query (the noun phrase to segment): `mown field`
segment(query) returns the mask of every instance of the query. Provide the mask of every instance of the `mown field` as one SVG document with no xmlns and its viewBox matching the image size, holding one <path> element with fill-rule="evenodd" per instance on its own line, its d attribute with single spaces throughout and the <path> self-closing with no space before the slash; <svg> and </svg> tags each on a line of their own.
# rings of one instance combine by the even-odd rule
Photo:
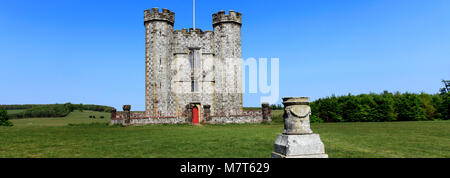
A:
<svg viewBox="0 0 450 178">
<path fill-rule="evenodd" d="M 10 120 L 14 123 L 14 127 L 0 127 L 0 157 L 18 157 L 35 158 L 72 157 L 107 158 L 111 157 L 128 158 L 196 158 L 200 157 L 227 158 L 268 158 L 273 149 L 273 143 L 277 134 L 282 133 L 283 125 L 280 119 L 281 111 L 272 112 L 278 117 L 271 124 L 223 125 L 205 125 L 201 126 L 181 125 L 159 125 L 124 127 L 107 125 L 109 119 L 99 119 L 100 116 L 110 117 L 108 113 L 88 111 L 81 112 L 76 111 L 63 118 L 48 118 L 20 119 Z M 319 133 L 325 145 L 327 154 L 332 158 L 375 158 L 442 157 L 450 158 L 450 121 L 424 121 L 422 122 L 391 122 L 369 123 L 313 123 L 311 126 L 314 132 Z M 95 115 L 97 119 L 89 119 L 89 115 Z"/>
</svg>

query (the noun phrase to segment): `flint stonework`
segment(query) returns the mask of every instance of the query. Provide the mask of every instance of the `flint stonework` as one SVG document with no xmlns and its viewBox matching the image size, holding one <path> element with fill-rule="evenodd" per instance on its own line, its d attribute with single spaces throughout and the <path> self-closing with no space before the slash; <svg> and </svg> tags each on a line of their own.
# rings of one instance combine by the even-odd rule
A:
<svg viewBox="0 0 450 178">
<path fill-rule="evenodd" d="M 203 111 L 204 109 L 203 113 L 204 111 L 204 117 L 206 118 L 203 118 L 207 121 L 210 121 L 211 119 L 210 115 L 211 117 L 210 105 L 204 105 L 203 108 L 204 106 Z"/>
</svg>

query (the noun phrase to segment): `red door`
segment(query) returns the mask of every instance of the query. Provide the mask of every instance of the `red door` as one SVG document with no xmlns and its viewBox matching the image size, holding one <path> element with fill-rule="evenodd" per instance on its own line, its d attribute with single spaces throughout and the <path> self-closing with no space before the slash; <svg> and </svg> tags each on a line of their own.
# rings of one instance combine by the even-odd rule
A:
<svg viewBox="0 0 450 178">
<path fill-rule="evenodd" d="M 198 109 L 199 108 L 195 107 L 193 109 L 193 124 L 199 124 L 199 116 Z"/>
</svg>

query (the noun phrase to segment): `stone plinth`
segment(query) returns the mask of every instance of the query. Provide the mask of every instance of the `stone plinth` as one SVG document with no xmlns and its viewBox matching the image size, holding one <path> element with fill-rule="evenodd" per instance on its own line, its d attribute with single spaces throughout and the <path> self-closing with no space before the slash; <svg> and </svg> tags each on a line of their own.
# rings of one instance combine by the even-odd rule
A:
<svg viewBox="0 0 450 178">
<path fill-rule="evenodd" d="M 325 154 L 325 150 L 324 145 L 321 140 L 319 134 L 314 134 L 310 128 L 310 122 L 309 118 L 311 114 L 311 110 L 309 104 L 309 97 L 290 97 L 288 98 L 283 98 L 283 103 L 285 107 L 284 114 L 284 129 L 283 133 L 278 135 L 276 140 L 274 144 L 274 152 L 272 152 L 272 158 L 328 158 L 328 154 Z"/>
<path fill-rule="evenodd" d="M 293 135 L 279 134 L 274 144 L 274 151 L 272 154 L 272 158 L 328 158 L 327 154 L 325 154 L 325 150 L 324 145 L 320 139 L 319 134 L 315 134 Z"/>
</svg>

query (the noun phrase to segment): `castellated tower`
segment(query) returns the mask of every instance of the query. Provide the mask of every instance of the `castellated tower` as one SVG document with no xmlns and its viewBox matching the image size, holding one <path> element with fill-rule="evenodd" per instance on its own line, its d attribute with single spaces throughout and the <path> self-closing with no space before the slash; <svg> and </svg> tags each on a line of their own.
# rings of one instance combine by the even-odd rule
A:
<svg viewBox="0 0 450 178">
<path fill-rule="evenodd" d="M 227 15 L 224 10 L 213 15 L 213 31 L 203 31 L 199 29 L 191 29 L 173 30 L 176 14 L 164 8 L 161 13 L 158 8 L 153 8 L 144 12 L 144 22 L 146 30 L 146 114 L 152 117 L 163 118 L 168 117 L 189 118 L 193 119 L 192 112 L 197 112 L 199 121 L 203 122 L 204 111 L 213 116 L 230 116 L 242 114 L 242 75 L 241 30 L 242 18 L 240 13 L 231 11 Z"/>
<path fill-rule="evenodd" d="M 173 53 L 172 54 L 173 32 L 173 27 L 175 20 L 175 14 L 164 8 L 162 13 L 159 12 L 158 8 L 151 8 L 151 13 L 148 9 L 144 13 L 144 23 L 146 30 L 146 61 L 146 113 L 152 116 L 159 115 L 173 115 L 172 109 L 173 105 L 173 98 L 171 90 L 171 81 L 172 77 L 171 68 L 171 64 Z"/>
<path fill-rule="evenodd" d="M 218 112 L 225 112 L 226 115 L 230 114 L 234 115 L 239 114 L 242 110 L 242 63 L 241 40 L 241 29 L 242 19 L 241 14 L 230 10 L 228 16 L 225 11 L 221 11 L 213 15 L 214 39 L 215 54 L 216 56 L 216 66 L 215 75 L 216 87 L 215 104 L 216 102 Z"/>
</svg>

